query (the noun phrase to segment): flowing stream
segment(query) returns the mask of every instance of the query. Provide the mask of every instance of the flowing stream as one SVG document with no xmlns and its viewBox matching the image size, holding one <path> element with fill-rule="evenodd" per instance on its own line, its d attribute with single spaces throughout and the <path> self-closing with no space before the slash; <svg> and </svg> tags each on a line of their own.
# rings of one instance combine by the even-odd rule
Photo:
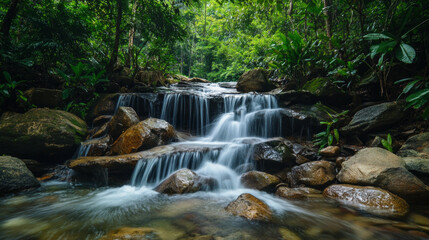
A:
<svg viewBox="0 0 429 240">
<path fill-rule="evenodd" d="M 208 146 L 213 150 L 202 152 L 184 152 L 138 162 L 128 184 L 121 187 L 95 187 L 54 181 L 43 183 L 41 188 L 33 192 L 0 198 L 0 239 L 98 239 L 110 231 L 122 227 L 145 227 L 154 229 L 160 239 L 196 239 L 201 236 L 207 239 L 417 239 L 383 230 L 383 226 L 395 221 L 362 216 L 354 211 L 349 211 L 321 198 L 304 201 L 288 201 L 267 193 L 244 188 L 240 183 L 240 176 L 246 169 L 255 168 L 251 160 L 252 144 L 270 137 L 284 136 L 288 133 L 298 132 L 306 138 L 309 132 L 308 126 L 295 124 L 293 120 L 284 117 L 284 109 L 279 108 L 276 98 L 270 95 L 246 94 L 239 94 L 230 88 L 223 88 L 217 84 L 196 84 L 191 88 L 178 86 L 171 89 L 166 89 L 160 94 L 125 94 L 120 96 L 116 107 L 131 106 L 142 116 L 158 117 L 171 123 L 176 129 L 193 133 L 195 137 L 183 142 L 172 143 L 176 145 Z M 215 189 L 189 194 L 169 196 L 151 190 L 174 172 L 182 168 L 193 169 L 197 174 L 215 179 L 217 184 Z M 252 222 L 229 214 L 223 209 L 242 193 L 251 193 L 266 203 L 274 213 L 273 223 Z M 86 146 L 80 149 L 80 155 L 85 155 L 91 146 Z"/>
</svg>

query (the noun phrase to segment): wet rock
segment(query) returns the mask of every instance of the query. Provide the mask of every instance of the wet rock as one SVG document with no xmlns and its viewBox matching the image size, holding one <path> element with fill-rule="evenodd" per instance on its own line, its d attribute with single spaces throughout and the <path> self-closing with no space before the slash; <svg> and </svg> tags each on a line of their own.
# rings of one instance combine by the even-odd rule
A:
<svg viewBox="0 0 429 240">
<path fill-rule="evenodd" d="M 283 240 L 301 240 L 301 239 L 297 234 L 290 230 L 286 228 L 281 228 L 280 227 L 279 232 Z"/>
<path fill-rule="evenodd" d="M 92 122 L 92 126 L 101 126 L 105 124 L 110 121 L 110 120 L 112 117 L 112 115 L 103 115 L 96 117 Z"/>
<path fill-rule="evenodd" d="M 308 91 L 304 91 L 300 90 L 301 91 L 293 90 L 277 93 L 275 95 L 280 101 L 289 103 L 290 104 L 314 104 L 316 103 L 318 99 L 315 95 Z"/>
<path fill-rule="evenodd" d="M 292 150 L 289 146 L 293 145 L 285 139 L 281 138 L 272 138 L 260 143 L 254 144 L 253 151 L 253 159 L 256 161 L 258 169 L 265 171 L 277 171 L 287 166 L 291 166 L 295 165 L 295 160 L 296 158 Z"/>
<path fill-rule="evenodd" d="M 291 188 L 284 186 L 280 186 L 275 193 L 278 196 L 286 199 L 293 200 L 302 199 L 314 196 L 315 195 L 321 194 L 322 192 L 316 189 L 303 187 L 297 188 Z"/>
<path fill-rule="evenodd" d="M 71 157 L 76 149 L 87 134 L 87 125 L 83 120 L 72 114 L 64 111 L 41 108 L 34 108 L 25 113 L 6 118 L 0 119 L 0 154 L 5 154 L 23 158 L 29 158 L 42 161 L 60 162 L 60 161 Z"/>
<path fill-rule="evenodd" d="M 417 201 L 421 200 L 422 202 L 426 202 L 422 199 L 429 199 L 429 187 L 420 180 L 415 176 L 404 168 L 397 167 L 399 168 L 389 168 L 379 174 L 376 181 L 374 185 L 387 190 L 407 200 Z"/>
<path fill-rule="evenodd" d="M 398 123 L 404 116 L 403 105 L 397 102 L 389 102 L 387 103 L 383 103 L 368 107 L 362 109 L 355 113 L 350 123 L 346 126 L 340 129 L 342 132 L 347 134 L 350 133 L 356 133 L 360 134 L 374 130 L 380 130 L 385 129 L 393 124 Z"/>
<path fill-rule="evenodd" d="M 105 94 L 100 96 L 89 108 L 89 110 L 86 119 L 90 122 L 97 117 L 103 115 L 113 115 L 115 110 L 118 96 L 117 94 Z M 114 91 L 115 93 L 119 89 L 118 85 L 118 89 Z M 116 84 L 117 86 L 116 82 L 111 84 Z"/>
<path fill-rule="evenodd" d="M 134 79 L 135 82 L 141 83 L 145 84 L 149 86 L 165 86 L 166 84 L 166 78 L 165 78 L 163 73 L 159 71 L 155 71 L 143 70 L 137 73 Z"/>
<path fill-rule="evenodd" d="M 307 186 L 320 187 L 324 186 L 332 182 L 335 178 L 335 164 L 327 161 L 322 160 L 320 161 L 316 161 L 305 163 L 301 165 L 293 167 L 290 176 L 291 177 L 290 182 L 293 187 L 303 184 Z"/>
<path fill-rule="evenodd" d="M 345 183 L 363 185 L 374 185 L 377 179 L 378 175 L 384 171 L 390 168 L 404 167 L 405 165 L 404 161 L 399 157 L 392 153 L 384 149 L 380 148 L 366 148 L 357 152 L 354 156 L 350 157 L 347 161 L 343 162 L 341 171 L 338 173 L 337 178 L 340 182 Z"/>
<path fill-rule="evenodd" d="M 251 171 L 246 173 L 241 176 L 241 182 L 245 187 L 269 192 L 274 192 L 276 185 L 280 183 L 280 179 L 277 177 L 267 173 L 256 171 Z"/>
<path fill-rule="evenodd" d="M 131 127 L 121 134 L 117 140 L 113 143 L 112 148 L 112 153 L 121 155 L 122 154 L 127 154 L 152 148 L 159 145 L 163 145 L 169 143 L 176 138 L 176 134 L 174 128 L 170 124 L 163 120 L 153 118 L 149 118 Z"/>
<path fill-rule="evenodd" d="M 305 83 L 302 89 L 308 91 L 316 96 L 324 102 L 330 105 L 337 106 L 342 106 L 346 105 L 351 102 L 351 96 L 347 94 L 342 90 L 335 85 L 329 78 L 315 78 Z M 342 101 L 338 101 L 339 98 Z"/>
<path fill-rule="evenodd" d="M 109 133 L 112 137 L 113 139 L 117 139 L 121 134 L 129 128 L 138 123 L 139 123 L 139 118 L 137 114 L 133 108 L 129 107 L 120 107 L 116 113 L 112 118 L 107 127 L 109 131 Z"/>
<path fill-rule="evenodd" d="M 340 148 L 337 146 L 329 146 L 327 147 L 326 147 L 320 150 L 319 154 L 323 156 L 324 157 L 334 157 L 338 156 L 340 152 Z"/>
<path fill-rule="evenodd" d="M 148 228 L 138 228 L 124 227 L 111 231 L 99 239 L 101 240 L 150 240 L 156 240 L 161 239 L 155 231 L 154 229 Z"/>
<path fill-rule="evenodd" d="M 62 91 L 56 89 L 36 88 L 32 88 L 24 92 L 24 96 L 26 96 L 29 104 L 32 104 L 40 108 L 46 107 L 49 108 L 61 108 L 65 105 L 62 99 Z"/>
<path fill-rule="evenodd" d="M 87 156 L 102 156 L 106 155 L 109 151 L 110 149 L 110 145 L 112 141 L 110 135 L 104 136 L 106 137 L 92 139 L 83 143 L 82 146 L 88 145 L 89 149 L 87 153 Z"/>
<path fill-rule="evenodd" d="M 272 213 L 268 206 L 263 202 L 257 198 L 252 195 L 247 193 L 242 193 L 237 199 L 230 203 L 228 205 L 225 209 L 228 212 L 236 216 L 244 217 L 249 220 L 270 221 L 272 218 Z"/>
<path fill-rule="evenodd" d="M 17 158 L 8 156 L 0 156 L 0 195 L 19 191 L 31 188 L 39 187 L 40 184 L 24 163 L 24 162 Z"/>
<path fill-rule="evenodd" d="M 335 162 L 337 169 L 341 170 L 343 162 L 345 162 L 347 159 L 344 157 L 337 157 Z"/>
<path fill-rule="evenodd" d="M 389 192 L 379 188 L 373 187 L 368 187 L 356 186 L 345 184 L 339 184 L 337 185 L 332 185 L 325 189 L 323 193 L 325 197 L 333 199 L 345 205 L 365 211 L 375 215 L 390 217 L 400 217 L 404 216 L 408 213 L 409 207 L 405 200 Z"/>
<path fill-rule="evenodd" d="M 174 173 L 155 188 L 155 191 L 162 193 L 169 194 L 176 194 L 193 193 L 198 191 L 202 188 L 202 184 L 201 177 L 194 172 L 188 169 L 181 169 Z"/>
<path fill-rule="evenodd" d="M 238 91 L 243 92 L 266 92 L 271 90 L 275 88 L 275 87 L 268 79 L 268 72 L 262 69 L 255 69 L 244 73 L 239 79 L 236 86 Z"/>
<path fill-rule="evenodd" d="M 419 173 L 429 174 L 429 132 L 425 132 L 411 137 L 408 139 L 398 152 L 397 154 L 403 158 L 405 162 L 405 166 L 408 170 L 412 171 L 421 172 Z"/>
</svg>

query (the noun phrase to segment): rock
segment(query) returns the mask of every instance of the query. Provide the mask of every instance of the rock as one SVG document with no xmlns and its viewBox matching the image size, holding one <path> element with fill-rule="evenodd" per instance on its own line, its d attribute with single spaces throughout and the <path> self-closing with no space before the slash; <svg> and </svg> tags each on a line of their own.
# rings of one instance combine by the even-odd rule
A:
<svg viewBox="0 0 429 240">
<path fill-rule="evenodd" d="M 149 86 L 165 86 L 166 84 L 166 80 L 163 73 L 159 71 L 154 71 L 144 70 L 140 70 L 136 75 L 134 79 L 135 82 L 143 83 Z"/>
<path fill-rule="evenodd" d="M 321 194 L 322 192 L 316 189 L 303 187 L 297 188 L 290 188 L 285 186 L 281 186 L 279 187 L 278 187 L 275 193 L 277 196 L 291 200 L 302 199 Z"/>
<path fill-rule="evenodd" d="M 268 81 L 268 72 L 263 69 L 255 69 L 244 73 L 245 74 L 241 75 L 237 83 L 236 87 L 238 91 L 243 92 L 254 92 L 252 91 L 261 92 L 266 92 L 271 90 L 275 88 L 273 84 Z"/>
<path fill-rule="evenodd" d="M 286 228 L 282 228 L 284 227 L 280 228 L 279 227 L 279 232 L 281 236 L 281 239 L 286 240 L 301 240 L 301 239 L 297 234 L 290 230 Z"/>
<path fill-rule="evenodd" d="M 104 136 L 106 137 L 92 139 L 83 143 L 82 142 L 82 147 L 86 145 L 89 148 L 86 156 L 102 156 L 106 155 L 109 151 L 110 149 L 110 145 L 112 141 L 110 135 Z"/>
<path fill-rule="evenodd" d="M 280 183 L 280 179 L 277 177 L 267 173 L 256 171 L 251 171 L 246 173 L 241 176 L 241 182 L 245 187 L 269 192 L 274 192 L 276 185 Z"/>
<path fill-rule="evenodd" d="M 422 199 L 429 199 L 429 187 L 416 177 L 404 168 L 399 167 L 397 168 L 389 168 L 379 174 L 376 181 L 374 185 L 387 190 L 407 200 L 417 201 L 422 200 L 422 202 L 426 202 Z"/>
<path fill-rule="evenodd" d="M 46 107 L 49 108 L 63 108 L 64 104 L 63 100 L 62 99 L 62 91 L 56 89 L 36 88 L 32 88 L 24 92 L 24 96 L 27 97 L 28 103 L 36 106 L 40 108 Z"/>
<path fill-rule="evenodd" d="M 176 138 L 176 134 L 174 128 L 170 124 L 163 120 L 153 118 L 149 118 L 131 127 L 121 134 L 117 140 L 113 143 L 112 148 L 112 154 L 127 154 L 152 148 L 153 147 L 169 143 Z"/>
<path fill-rule="evenodd" d="M 121 134 L 129 128 L 138 123 L 139 123 L 139 118 L 137 114 L 133 108 L 129 107 L 119 107 L 119 108 L 116 113 L 108 124 L 108 129 L 109 133 L 112 137 L 112 138 L 116 140 Z"/>
<path fill-rule="evenodd" d="M 319 77 L 320 78 L 315 78 L 305 83 L 302 89 L 308 91 L 316 96 L 324 102 L 330 105 L 337 106 L 344 106 L 350 103 L 352 99 L 350 95 L 346 94 L 344 91 L 339 88 L 334 84 L 332 82 L 329 78 L 325 78 Z M 342 101 L 338 101 L 339 98 Z"/>
<path fill-rule="evenodd" d="M 182 169 L 177 171 L 161 183 L 154 190 L 161 193 L 170 194 L 176 194 L 193 193 L 198 191 L 202 188 L 202 184 L 201 177 L 194 172 L 188 169 Z"/>
<path fill-rule="evenodd" d="M 85 137 L 87 133 L 87 125 L 83 120 L 72 114 L 64 111 L 40 108 L 34 108 L 23 114 L 15 115 L 9 118 L 3 118 L 0 121 L 0 153 L 22 158 L 28 158 L 43 161 L 60 162 L 60 161 L 71 157 L 80 143 Z"/>
<path fill-rule="evenodd" d="M 303 184 L 307 186 L 320 187 L 327 185 L 335 179 L 335 164 L 327 161 L 322 160 L 320 161 L 316 161 L 305 163 L 301 165 L 293 167 L 290 176 L 291 177 L 290 182 L 293 187 Z"/>
<path fill-rule="evenodd" d="M 337 146 L 329 146 L 327 147 L 326 147 L 320 150 L 319 154 L 323 156 L 324 157 L 334 157 L 338 156 L 340 152 L 340 148 Z"/>
<path fill-rule="evenodd" d="M 26 166 L 24 162 L 17 158 L 8 156 L 0 156 L 0 195 L 11 193 L 31 188 L 39 187 L 40 183 L 36 179 L 34 176 Z"/>
<path fill-rule="evenodd" d="M 96 117 L 92 122 L 92 126 L 101 126 L 107 123 L 111 120 L 112 116 L 110 115 L 103 115 Z"/>
<path fill-rule="evenodd" d="M 425 132 L 411 137 L 408 139 L 398 152 L 397 154 L 403 158 L 405 162 L 405 166 L 408 170 L 412 171 L 421 172 L 419 173 L 429 174 L 429 132 Z"/>
<path fill-rule="evenodd" d="M 190 82 L 196 82 L 205 83 L 209 83 L 211 82 L 207 80 L 202 78 L 194 77 L 191 79 L 190 78 Z"/>
<path fill-rule="evenodd" d="M 254 144 L 253 149 L 253 160 L 256 161 L 258 169 L 265 171 L 277 171 L 287 166 L 291 166 L 295 165 L 296 158 L 292 150 L 288 145 L 292 145 L 292 143 L 288 143 L 287 139 L 279 138 L 273 138 L 262 142 Z"/>
<path fill-rule="evenodd" d="M 347 126 L 341 128 L 341 131 L 346 134 L 353 133 L 359 133 L 359 134 L 367 132 L 374 130 L 382 130 L 394 124 L 399 122 L 404 116 L 403 105 L 397 102 L 386 102 L 388 103 L 383 103 L 364 108 L 356 112 L 351 121 Z"/>
<path fill-rule="evenodd" d="M 107 234 L 101 237 L 100 240 L 152 240 L 157 240 L 161 239 L 155 231 L 154 229 L 148 228 L 139 228 L 124 227 L 111 231 Z"/>
<path fill-rule="evenodd" d="M 275 95 L 280 101 L 285 102 L 289 104 L 314 104 L 316 103 L 318 99 L 315 95 L 308 91 L 304 91 L 300 90 L 299 91 L 295 90 L 284 91 L 275 94 Z"/>
<path fill-rule="evenodd" d="M 336 185 L 332 185 L 325 189 L 323 193 L 325 197 L 333 199 L 345 205 L 365 211 L 375 215 L 390 217 L 403 217 L 408 213 L 409 207 L 405 200 L 389 192 L 379 188 L 373 187 L 368 187 L 356 186 L 345 184 L 340 184 Z"/>
<path fill-rule="evenodd" d="M 108 132 L 108 128 L 109 122 L 106 122 L 106 123 L 102 125 L 102 126 L 98 128 L 94 128 L 92 131 L 92 132 L 96 132 L 90 137 L 93 138 L 97 138 L 104 137 L 104 136 L 109 134 L 107 134 Z"/>
<path fill-rule="evenodd" d="M 97 117 L 103 115 L 113 115 L 115 111 L 117 100 L 119 95 L 117 94 L 103 94 L 92 104 L 90 105 L 88 113 L 86 119 L 90 122 Z M 117 90 L 113 91 L 117 93 Z"/>
<path fill-rule="evenodd" d="M 401 158 L 390 152 L 384 149 L 380 148 L 366 148 L 359 151 L 353 156 L 349 158 L 349 160 L 343 162 L 341 171 L 338 173 L 337 178 L 340 182 L 345 183 L 361 185 L 374 185 L 376 181 L 378 176 L 384 171 L 390 168 L 405 167 L 405 162 Z"/>
<path fill-rule="evenodd" d="M 268 206 L 263 202 L 257 198 L 252 195 L 247 193 L 243 193 L 234 201 L 228 204 L 226 211 L 236 216 L 244 217 L 249 220 L 268 221 L 272 220 L 272 213 Z"/>
</svg>

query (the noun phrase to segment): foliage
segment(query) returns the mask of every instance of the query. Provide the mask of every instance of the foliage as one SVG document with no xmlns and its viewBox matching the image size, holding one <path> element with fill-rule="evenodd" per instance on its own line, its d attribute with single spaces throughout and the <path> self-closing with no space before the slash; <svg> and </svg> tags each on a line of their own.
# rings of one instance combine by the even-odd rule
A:
<svg viewBox="0 0 429 240">
<path fill-rule="evenodd" d="M 390 134 L 390 133 L 388 134 L 386 139 L 382 139 L 381 142 L 384 148 L 386 148 L 388 151 L 393 152 L 392 143 L 392 138 Z"/>
<path fill-rule="evenodd" d="M 316 134 L 315 133 L 314 139 L 313 141 L 316 146 L 320 146 L 319 150 L 324 148 L 324 147 L 333 145 L 334 141 L 338 144 L 340 139 L 340 137 L 339 132 L 337 128 L 333 128 L 336 123 L 340 120 L 340 118 L 348 113 L 348 110 L 347 110 L 340 113 L 334 114 L 329 113 L 328 111 L 324 111 L 329 115 L 331 121 L 323 121 L 319 123 L 322 125 L 326 125 L 326 129 L 323 131 Z"/>
<path fill-rule="evenodd" d="M 28 100 L 25 96 L 23 92 L 17 88 L 19 85 L 23 83 L 23 81 L 18 81 L 12 80 L 12 78 L 9 72 L 5 71 L 3 71 L 3 76 L 5 80 L 5 82 L 4 83 L 0 83 L 0 106 L 10 99 L 14 100 L 17 103 L 23 103 L 26 105 L 28 105 Z M 33 107 L 35 106 L 26 106 L 29 107 Z"/>
<path fill-rule="evenodd" d="M 398 98 L 403 94 L 408 95 L 406 98 L 407 105 L 406 105 L 405 109 L 412 107 L 415 109 L 423 109 L 423 113 L 422 115 L 423 119 L 427 120 L 429 116 L 429 81 L 427 77 L 416 76 L 412 78 L 407 78 L 396 81 L 395 84 L 398 84 L 408 82 L 403 89 L 402 93 Z"/>
</svg>

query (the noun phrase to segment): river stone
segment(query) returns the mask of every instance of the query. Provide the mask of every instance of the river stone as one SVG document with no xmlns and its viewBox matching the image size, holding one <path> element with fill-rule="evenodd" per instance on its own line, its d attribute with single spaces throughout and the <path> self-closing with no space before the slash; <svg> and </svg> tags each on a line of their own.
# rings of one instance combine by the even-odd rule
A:
<svg viewBox="0 0 429 240">
<path fill-rule="evenodd" d="M 61 108 L 65 105 L 62 99 L 62 91 L 56 89 L 36 88 L 32 88 L 30 89 L 25 91 L 24 94 L 27 98 L 29 104 L 32 104 L 40 108 L 42 107 L 55 108 Z"/>
<path fill-rule="evenodd" d="M 124 132 L 119 137 L 113 144 L 111 148 L 112 154 L 119 155 L 132 153 L 144 150 L 149 149 L 157 145 L 157 138 L 146 125 L 142 122 L 141 122 L 131 127 Z"/>
<path fill-rule="evenodd" d="M 161 183 L 154 190 L 161 193 L 170 194 L 176 194 L 193 193 L 198 191 L 202 188 L 202 184 L 201 177 L 194 172 L 188 169 L 182 169 L 177 171 Z"/>
<path fill-rule="evenodd" d="M 349 158 L 349 160 L 343 162 L 341 171 L 338 173 L 337 178 L 340 182 L 345 183 L 363 185 L 374 185 L 376 181 L 378 176 L 384 171 L 390 168 L 396 168 L 405 166 L 405 162 L 401 158 L 390 152 L 384 149 L 380 148 L 366 148 L 359 151 L 353 156 Z"/>
<path fill-rule="evenodd" d="M 293 200 L 302 199 L 323 193 L 319 190 L 311 188 L 304 187 L 294 188 L 290 188 L 285 186 L 281 186 L 279 187 L 278 187 L 275 193 L 278 196 L 286 199 Z"/>
<path fill-rule="evenodd" d="M 239 79 L 236 86 L 237 90 L 241 92 L 266 92 L 271 90 L 275 88 L 275 87 L 268 79 L 268 72 L 263 69 L 253 69 L 242 74 Z"/>
<path fill-rule="evenodd" d="M 110 121 L 112 117 L 112 115 L 102 115 L 97 117 L 92 121 L 92 125 L 93 127 L 102 126 Z"/>
<path fill-rule="evenodd" d="M 251 172 L 244 173 L 241 177 L 241 182 L 245 187 L 260 190 L 269 192 L 273 192 L 275 189 L 276 185 L 280 183 L 280 179 L 277 177 L 267 173 L 256 171 L 249 171 Z"/>
<path fill-rule="evenodd" d="M 327 185 L 335 179 L 335 164 L 331 162 L 322 160 L 320 161 L 315 161 L 302 164 L 298 166 L 293 167 L 290 176 L 290 181 L 292 186 L 298 186 L 302 184 L 307 186 L 320 187 Z"/>
<path fill-rule="evenodd" d="M 176 139 L 177 137 L 174 127 L 167 122 L 163 120 L 154 118 L 148 118 L 143 121 L 143 122 L 146 126 L 153 134 L 157 136 L 158 140 L 157 145 L 162 145 L 167 144 Z"/>
<path fill-rule="evenodd" d="M 340 129 L 344 133 L 363 133 L 368 132 L 374 130 L 380 130 L 385 129 L 390 126 L 394 124 L 399 122 L 404 117 L 403 104 L 396 102 L 386 102 L 388 103 L 383 103 L 364 108 L 355 113 L 350 123 L 346 126 Z"/>
<path fill-rule="evenodd" d="M 129 128 L 138 123 L 139 123 L 139 118 L 137 114 L 133 108 L 129 107 L 120 107 L 116 113 L 108 124 L 109 133 L 115 141 L 124 131 L 125 131 Z"/>
<path fill-rule="evenodd" d="M 0 156 L 0 195 L 1 195 L 31 188 L 39 187 L 40 183 L 36 179 L 29 169 L 26 166 L 24 162 L 17 158 L 9 156 Z"/>
<path fill-rule="evenodd" d="M 137 228 L 128 227 L 124 227 L 111 231 L 99 239 L 101 240 L 159 240 L 161 239 L 155 231 L 154 229 L 148 228 Z"/>
<path fill-rule="evenodd" d="M 102 156 L 106 155 L 109 151 L 110 149 L 110 145 L 112 141 L 110 135 L 106 135 L 105 137 L 93 139 L 86 141 L 82 144 L 82 148 L 85 145 L 90 145 L 90 148 L 87 154 L 87 156 Z"/>
<path fill-rule="evenodd" d="M 118 94 L 103 94 L 92 104 L 90 105 L 88 113 L 86 119 L 90 122 L 97 117 L 103 115 L 113 115 L 117 104 Z"/>
<path fill-rule="evenodd" d="M 345 184 L 339 184 L 335 185 L 332 185 L 325 189 L 323 193 L 325 197 L 333 199 L 345 205 L 365 211 L 375 215 L 390 217 L 403 217 L 408 213 L 409 207 L 406 201 L 399 197 L 385 190 L 379 188 L 366 186 L 356 186 Z"/>
<path fill-rule="evenodd" d="M 253 149 L 253 160 L 256 161 L 258 169 L 265 171 L 277 171 L 287 166 L 291 166 L 295 165 L 296 158 L 287 140 L 280 138 L 274 138 L 260 143 L 254 144 Z M 290 143 L 291 147 L 293 145 Z"/>
<path fill-rule="evenodd" d="M 429 174 L 429 132 L 425 132 L 411 137 L 408 139 L 398 152 L 397 154 L 403 158 L 405 162 L 405 166 L 408 170 L 412 171 L 421 172 L 419 173 Z"/>
<path fill-rule="evenodd" d="M 319 154 L 324 157 L 334 157 L 338 156 L 340 152 L 340 148 L 337 146 L 330 146 L 326 147 L 320 150 Z"/>
<path fill-rule="evenodd" d="M 85 137 L 87 133 L 87 125 L 83 120 L 72 114 L 64 111 L 41 108 L 34 108 L 23 114 L 17 114 L 10 117 L 5 117 L 0 120 L 0 154 L 5 154 L 17 157 L 34 159 L 42 161 L 60 162 L 60 161 L 71 157 L 80 143 Z"/>
<path fill-rule="evenodd" d="M 228 205 L 225 209 L 228 212 L 236 216 L 244 217 L 249 220 L 268 221 L 272 220 L 272 213 L 268 206 L 263 202 L 259 199 L 252 195 L 248 193 L 242 193 L 237 199 L 230 203 Z"/>
</svg>

